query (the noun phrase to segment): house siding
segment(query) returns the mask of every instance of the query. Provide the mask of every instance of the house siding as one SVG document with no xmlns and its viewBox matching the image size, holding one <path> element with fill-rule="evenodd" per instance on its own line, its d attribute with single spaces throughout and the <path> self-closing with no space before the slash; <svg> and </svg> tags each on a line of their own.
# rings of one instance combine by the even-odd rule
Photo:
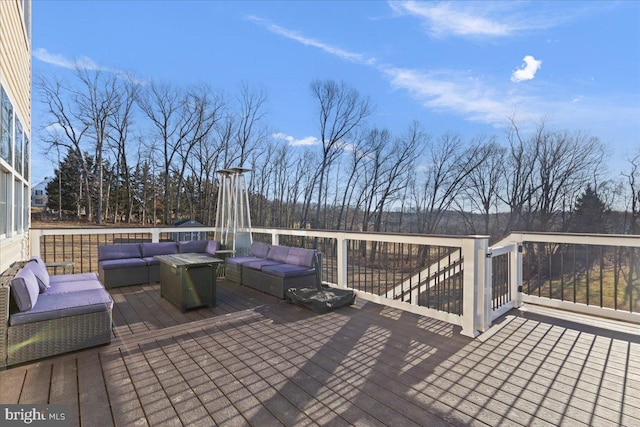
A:
<svg viewBox="0 0 640 427">
<path fill-rule="evenodd" d="M 31 47 L 31 0 L 1 0 L 0 5 L 0 83 L 13 109 L 15 119 L 20 119 L 25 137 L 31 142 L 31 88 L 32 78 Z M 4 174 L 7 185 L 0 189 L 0 197 L 4 202 L 3 206 L 5 210 L 3 219 L 7 223 L 0 225 L 0 271 L 6 270 L 14 261 L 26 258 L 28 254 L 28 223 L 30 204 L 24 194 L 30 195 L 30 173 L 15 165 L 15 161 L 7 161 L 0 159 L 0 173 Z M 31 166 L 31 144 L 22 151 Z M 20 152 L 14 146 L 12 150 L 13 157 Z M 16 200 L 20 200 L 20 210 L 15 207 Z M 19 138 L 13 137 L 13 145 Z M 14 123 L 13 130 L 18 129 Z"/>
</svg>

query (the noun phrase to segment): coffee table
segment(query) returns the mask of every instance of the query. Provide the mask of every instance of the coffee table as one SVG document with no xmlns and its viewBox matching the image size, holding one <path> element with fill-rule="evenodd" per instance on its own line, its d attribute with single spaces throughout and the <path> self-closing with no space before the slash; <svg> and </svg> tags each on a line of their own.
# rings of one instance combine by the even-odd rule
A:
<svg viewBox="0 0 640 427">
<path fill-rule="evenodd" d="M 216 272 L 218 264 L 223 263 L 220 259 L 203 254 L 191 253 L 163 255 L 154 256 L 160 261 L 160 270 L 161 296 L 165 298 L 180 308 L 184 312 L 188 309 L 205 306 L 214 306 L 216 302 Z"/>
</svg>

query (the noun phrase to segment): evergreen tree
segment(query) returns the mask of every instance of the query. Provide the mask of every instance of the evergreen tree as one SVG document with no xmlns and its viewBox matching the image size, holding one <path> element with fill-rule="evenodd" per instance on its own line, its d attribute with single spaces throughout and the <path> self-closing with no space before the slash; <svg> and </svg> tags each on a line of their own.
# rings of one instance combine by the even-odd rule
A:
<svg viewBox="0 0 640 427">
<path fill-rule="evenodd" d="M 608 232 L 608 219 L 610 211 L 605 204 L 600 198 L 598 194 L 588 184 L 584 193 L 577 199 L 574 212 L 572 216 L 570 231 L 574 232 L 603 234 Z"/>
<path fill-rule="evenodd" d="M 61 206 L 63 212 L 72 213 L 74 214 L 78 212 L 78 204 L 79 200 L 78 195 L 80 184 L 81 168 L 74 152 L 69 150 L 66 156 L 55 171 L 55 177 L 47 184 L 46 191 L 48 199 L 47 203 L 47 207 L 57 212 Z M 60 206 L 60 197 L 62 202 Z M 60 189 L 62 193 L 60 196 Z"/>
</svg>

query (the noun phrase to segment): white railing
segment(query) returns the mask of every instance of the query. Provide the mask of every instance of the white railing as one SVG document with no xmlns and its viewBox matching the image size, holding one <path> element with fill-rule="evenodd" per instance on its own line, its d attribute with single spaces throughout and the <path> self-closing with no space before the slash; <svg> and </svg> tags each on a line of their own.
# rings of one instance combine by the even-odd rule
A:
<svg viewBox="0 0 640 427">
<path fill-rule="evenodd" d="M 463 335 L 474 337 L 490 326 L 490 318 L 480 311 L 484 305 L 480 303 L 485 296 L 485 261 L 488 239 L 482 236 L 437 236 L 373 233 L 342 232 L 289 229 L 253 228 L 254 239 L 259 236 L 275 245 L 281 244 L 281 240 L 294 237 L 305 238 L 310 242 L 321 240 L 336 253 L 329 259 L 324 256 L 325 264 L 333 269 L 331 275 L 325 275 L 325 283 L 333 286 L 355 289 L 359 298 L 376 302 L 442 320 L 461 327 Z M 440 308 L 432 308 L 420 303 L 419 298 L 414 298 L 407 302 L 385 297 L 385 292 L 358 289 L 355 283 L 355 256 L 349 245 L 361 244 L 368 248 L 374 245 L 402 245 L 406 256 L 415 256 L 415 247 L 434 247 L 458 248 L 464 263 L 456 270 L 461 290 L 447 295 L 451 305 L 460 304 L 459 310 L 455 311 Z M 160 241 L 163 234 L 182 232 L 206 232 L 213 236 L 216 228 L 208 227 L 185 227 L 181 228 L 93 228 L 71 229 L 32 229 L 30 235 L 30 250 L 32 255 L 46 256 L 51 261 L 76 261 L 77 266 L 82 259 L 82 270 L 97 271 L 97 245 L 129 240 L 129 235 L 134 236 L 133 240 Z"/>
<path fill-rule="evenodd" d="M 640 323 L 640 236 L 631 235 L 561 234 L 559 233 L 512 233 L 489 251 L 496 255 L 497 246 L 508 246 L 511 256 L 510 264 L 512 289 L 516 289 L 512 305 L 517 307 L 522 302 L 626 321 Z"/>
<path fill-rule="evenodd" d="M 527 233 L 513 233 L 489 249 L 487 236 L 443 236 L 263 228 L 253 228 L 253 238 L 273 244 L 316 245 L 323 254 L 323 281 L 332 286 L 354 289 L 360 298 L 441 320 L 461 327 L 463 335 L 473 337 L 488 329 L 496 318 L 526 302 L 640 323 L 640 310 L 635 309 L 640 295 L 640 281 L 637 277 L 640 267 L 640 237 L 624 235 L 594 235 Z M 574 295 L 573 299 L 565 298 L 564 288 L 557 297 L 556 280 L 564 281 L 567 276 L 564 265 L 558 278 L 553 277 L 551 268 L 547 278 L 539 269 L 532 273 L 530 257 L 535 253 L 540 263 L 541 253 L 549 258 L 543 261 L 554 268 L 558 251 L 565 250 L 562 245 L 577 245 L 592 248 L 611 247 L 628 249 L 627 259 L 630 266 L 615 270 L 633 276 L 627 285 L 628 299 L 624 301 L 629 307 L 613 308 L 587 300 L 586 304 Z M 31 229 L 30 234 L 30 251 L 32 255 L 46 255 L 50 261 L 74 261 L 83 263 L 80 271 L 97 271 L 97 245 L 130 239 L 156 242 L 169 237 L 170 233 L 205 232 L 213 239 L 215 228 L 207 227 L 169 228 L 93 228 L 71 229 Z M 394 270 L 393 263 L 370 266 L 364 260 L 374 251 L 397 246 L 401 247 L 400 254 L 392 253 L 390 257 L 411 258 L 410 268 Z M 450 300 L 447 304 L 435 305 L 424 302 L 425 296 L 446 277 L 454 277 L 460 286 L 445 294 Z M 420 264 L 417 248 L 433 248 L 451 249 L 451 256 L 431 258 L 427 264 Z M 602 265 L 609 262 L 600 249 L 600 296 L 604 293 L 602 276 L 610 273 Z M 549 295 L 536 294 L 530 290 L 535 288 L 539 294 L 545 280 L 549 282 Z M 535 245 L 553 245 L 553 250 L 540 252 Z M 449 309 L 449 304 L 460 304 L 457 309 Z M 362 248 L 368 256 L 359 256 Z M 57 253 L 50 248 L 60 247 Z"/>
</svg>

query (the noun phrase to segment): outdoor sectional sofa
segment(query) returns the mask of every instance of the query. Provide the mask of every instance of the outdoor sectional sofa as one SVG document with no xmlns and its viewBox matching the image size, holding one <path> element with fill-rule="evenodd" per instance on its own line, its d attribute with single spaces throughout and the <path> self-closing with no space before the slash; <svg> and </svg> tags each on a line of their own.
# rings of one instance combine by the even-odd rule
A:
<svg viewBox="0 0 640 427">
<path fill-rule="evenodd" d="M 106 288 L 160 282 L 160 262 L 153 257 L 157 255 L 167 255 L 181 253 L 201 253 L 214 256 L 216 251 L 220 249 L 220 242 L 213 240 L 196 240 L 178 242 L 172 241 L 152 243 L 151 242 L 102 245 L 98 245 L 98 267 L 100 279 Z"/>
<path fill-rule="evenodd" d="M 111 334 L 113 301 L 95 273 L 69 274 L 49 276 L 45 265 L 38 256 L 29 261 L 15 263 L 0 276 L 0 368 L 42 358 L 111 342 Z"/>
<path fill-rule="evenodd" d="M 248 256 L 229 257 L 225 261 L 225 270 L 227 279 L 285 300 L 287 290 L 291 288 L 316 287 L 315 261 L 317 254 L 317 250 L 274 245 L 274 246 L 256 242 L 251 245 Z"/>
</svg>

